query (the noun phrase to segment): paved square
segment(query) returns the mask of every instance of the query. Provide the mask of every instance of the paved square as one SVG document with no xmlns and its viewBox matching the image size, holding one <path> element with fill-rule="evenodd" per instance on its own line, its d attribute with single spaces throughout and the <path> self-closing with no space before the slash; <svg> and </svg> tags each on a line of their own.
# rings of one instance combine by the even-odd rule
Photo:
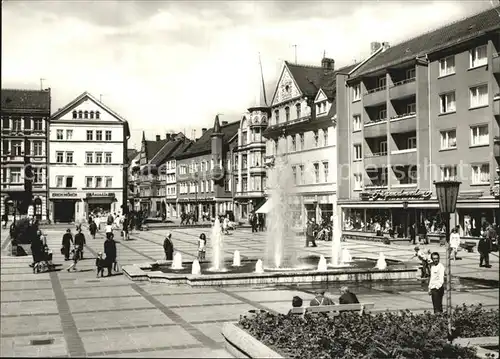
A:
<svg viewBox="0 0 500 359">
<path fill-rule="evenodd" d="M 71 263 L 64 261 L 58 250 L 65 227 L 54 226 L 44 229 L 54 253 L 54 262 L 62 265 L 60 272 L 33 274 L 29 265 L 32 257 L 11 257 L 4 251 L 1 259 L 1 356 L 34 356 L 43 357 L 66 356 L 113 357 L 176 357 L 227 358 L 231 357 L 224 348 L 220 329 L 225 321 L 235 321 L 251 309 L 265 309 L 285 314 L 291 308 L 291 298 L 295 295 L 301 296 L 306 304 L 314 297 L 311 285 L 268 287 L 209 287 L 169 286 L 164 284 L 136 283 L 130 281 L 120 273 L 111 277 L 95 278 L 94 262 L 96 253 L 103 250 L 103 235 L 92 240 L 85 230 L 88 243 L 84 260 L 77 264 L 78 271 L 69 273 L 65 270 Z M 125 242 L 117 241 L 119 265 L 151 262 L 164 258 L 162 243 L 167 233 L 172 233 L 175 249 L 181 253 L 186 262 L 197 256 L 197 240 L 201 232 L 209 233 L 210 229 L 157 229 L 132 234 L 132 240 Z M 491 253 L 492 269 L 478 268 L 478 254 L 460 252 L 461 260 L 453 262 L 454 284 L 453 305 L 482 303 L 487 307 L 498 307 L 499 291 L 491 283 L 477 281 L 478 278 L 498 281 L 498 253 Z M 365 283 L 350 286 L 363 302 L 374 302 L 376 310 L 410 309 L 417 312 L 433 309 L 425 284 L 418 280 L 410 283 Z M 249 229 L 239 229 L 225 238 L 224 257 L 231 261 L 234 250 L 238 249 L 243 258 L 261 258 L 265 247 L 265 233 L 252 234 Z M 413 246 L 406 243 L 386 245 L 366 242 L 344 242 L 354 257 L 377 257 L 383 251 L 387 258 L 408 259 L 413 255 Z M 329 257 L 331 242 L 319 242 L 317 248 L 304 248 L 303 238 L 292 239 L 288 245 L 303 254 L 322 254 Z M 337 301 L 339 284 L 325 287 L 330 297 Z M 429 248 L 444 255 L 444 248 L 431 244 Z M 211 258 L 210 239 L 206 258 Z M 7 233 L 2 230 L 2 240 L 7 239 Z"/>
</svg>

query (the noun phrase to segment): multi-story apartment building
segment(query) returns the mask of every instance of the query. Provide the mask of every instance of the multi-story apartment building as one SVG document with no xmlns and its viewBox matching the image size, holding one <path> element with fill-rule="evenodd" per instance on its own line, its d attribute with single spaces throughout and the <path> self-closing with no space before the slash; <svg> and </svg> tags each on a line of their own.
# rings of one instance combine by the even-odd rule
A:
<svg viewBox="0 0 500 359">
<path fill-rule="evenodd" d="M 135 178 L 133 169 L 137 161 L 138 164 L 140 152 L 134 149 L 128 149 L 127 154 L 127 169 L 128 183 L 127 181 L 128 189 L 128 207 L 129 211 L 136 209 L 134 208 L 136 193 L 136 189 Z"/>
<path fill-rule="evenodd" d="M 476 235 L 484 222 L 499 222 L 500 217 L 498 193 L 494 194 L 493 187 L 498 166 L 498 157 L 494 158 L 494 138 L 499 135 L 498 104 L 495 95 L 499 93 L 500 16 L 497 8 L 473 16 L 403 42 L 395 46 L 382 46 L 380 51 L 349 73 L 337 75 L 339 135 L 342 139 L 339 144 L 338 159 L 342 171 L 339 175 L 339 202 L 342 209 L 344 230 L 374 231 L 378 222 L 382 228 L 396 227 L 406 228 L 415 223 L 418 231 L 424 223 L 437 232 L 439 223 L 438 207 L 433 180 L 457 179 L 462 182 L 457 205 L 457 214 L 451 220 L 462 227 L 463 235 Z"/>
<path fill-rule="evenodd" d="M 233 202 L 232 195 L 233 189 L 231 167 L 232 152 L 237 145 L 237 137 L 240 121 L 230 123 L 223 121 L 222 126 L 217 115 L 212 128 L 207 130 L 203 129 L 201 137 L 192 144 L 187 151 L 176 156 L 177 180 L 177 194 L 178 202 L 177 213 L 197 212 L 199 219 L 202 212 L 207 213 L 212 217 L 218 214 L 224 214 L 228 211 L 233 211 Z"/>
<path fill-rule="evenodd" d="M 179 146 L 169 155 L 167 157 L 165 161 L 166 175 L 166 200 L 167 218 L 179 218 L 180 214 L 178 210 L 177 195 L 177 170 L 176 157 L 181 154 L 187 151 L 193 143 L 193 140 L 186 139 L 183 144 Z"/>
<path fill-rule="evenodd" d="M 10 217 L 28 209 L 19 205 L 21 201 L 30 202 L 25 196 L 32 196 L 33 214 L 38 220 L 46 220 L 48 216 L 47 209 L 48 188 L 47 183 L 47 165 L 48 127 L 51 105 L 51 90 L 2 89 L 1 96 L 1 133 L 2 137 L 1 158 L 1 214 L 7 213 Z M 30 163 L 32 167 L 30 178 L 26 177 L 25 169 Z"/>
<path fill-rule="evenodd" d="M 347 71 L 355 66 L 335 70 L 334 59 L 323 58 L 321 66 L 309 66 L 293 64 L 285 61 L 271 104 L 271 117 L 268 128 L 264 132 L 264 136 L 268 139 L 266 145 L 266 164 L 272 166 L 275 156 L 286 156 L 288 162 L 292 167 L 295 184 L 293 191 L 295 195 L 294 205 L 295 209 L 294 220 L 296 225 L 301 226 L 305 223 L 305 218 L 312 218 L 329 220 L 336 202 L 336 168 L 335 155 L 337 138 L 334 118 L 336 113 L 335 98 L 335 90 L 336 72 L 341 71 Z"/>
<path fill-rule="evenodd" d="M 88 214 L 99 210 L 120 213 L 127 210 L 127 142 L 130 135 L 127 121 L 89 93 L 85 92 L 52 115 L 50 121 L 49 148 L 49 194 L 50 204 L 49 209 L 51 220 L 57 222 L 69 222 L 86 220 Z"/>
<path fill-rule="evenodd" d="M 166 201 L 167 193 L 167 172 L 170 164 L 167 160 L 178 148 L 184 146 L 186 139 L 183 133 L 179 133 L 175 134 L 167 133 L 163 140 L 160 135 L 156 135 L 156 141 L 147 141 L 143 132 L 139 162 L 139 166 L 134 173 L 135 175 L 135 182 L 139 190 L 139 195 L 140 209 L 149 217 L 167 217 L 167 205 Z"/>
</svg>

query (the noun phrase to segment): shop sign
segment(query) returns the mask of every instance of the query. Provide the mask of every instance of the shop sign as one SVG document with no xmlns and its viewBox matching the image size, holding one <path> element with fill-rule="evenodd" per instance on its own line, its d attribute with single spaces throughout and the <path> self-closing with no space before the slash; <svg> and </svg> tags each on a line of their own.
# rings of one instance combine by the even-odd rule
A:
<svg viewBox="0 0 500 359">
<path fill-rule="evenodd" d="M 393 191 L 375 190 L 377 191 L 363 192 L 360 193 L 360 199 L 373 201 L 378 200 L 400 200 L 429 199 L 432 197 L 432 191 L 422 191 L 418 190 L 410 191 L 403 190 L 399 191 Z"/>
<path fill-rule="evenodd" d="M 55 198 L 64 198 L 69 197 L 74 198 L 72 197 L 77 197 L 78 194 L 74 192 L 55 192 L 50 194 L 50 197 Z"/>
<path fill-rule="evenodd" d="M 113 197 L 116 195 L 112 192 L 92 192 L 90 193 L 86 193 L 86 197 Z"/>
</svg>

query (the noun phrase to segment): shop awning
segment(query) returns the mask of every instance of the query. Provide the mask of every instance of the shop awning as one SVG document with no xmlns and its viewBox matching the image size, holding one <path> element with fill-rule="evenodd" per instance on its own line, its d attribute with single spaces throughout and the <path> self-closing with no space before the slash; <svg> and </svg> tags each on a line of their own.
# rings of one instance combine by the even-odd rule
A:
<svg viewBox="0 0 500 359">
<path fill-rule="evenodd" d="M 271 200 L 269 199 L 267 199 L 265 203 L 255 212 L 257 213 L 266 214 L 270 212 L 271 208 Z"/>
</svg>

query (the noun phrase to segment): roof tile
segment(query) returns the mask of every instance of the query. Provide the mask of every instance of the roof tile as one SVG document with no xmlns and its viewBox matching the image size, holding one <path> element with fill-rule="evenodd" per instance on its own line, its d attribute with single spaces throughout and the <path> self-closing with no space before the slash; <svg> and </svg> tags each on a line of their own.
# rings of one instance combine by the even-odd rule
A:
<svg viewBox="0 0 500 359">
<path fill-rule="evenodd" d="M 50 111 L 50 105 L 51 101 L 50 94 L 50 89 L 44 90 L 36 90 L 14 89 L 1 89 L 1 106 L 2 110 L 9 109 L 14 110 L 41 110 Z"/>
</svg>

